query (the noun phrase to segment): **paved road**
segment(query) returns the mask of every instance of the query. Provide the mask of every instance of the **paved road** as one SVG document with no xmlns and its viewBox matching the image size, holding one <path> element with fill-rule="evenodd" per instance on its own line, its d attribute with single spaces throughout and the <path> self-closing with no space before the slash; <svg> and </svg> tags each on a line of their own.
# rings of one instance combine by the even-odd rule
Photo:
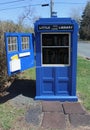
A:
<svg viewBox="0 0 90 130">
<path fill-rule="evenodd" d="M 90 58 L 90 42 L 85 42 L 81 41 L 83 42 L 78 42 L 78 55 L 81 56 L 85 57 Z"/>
</svg>

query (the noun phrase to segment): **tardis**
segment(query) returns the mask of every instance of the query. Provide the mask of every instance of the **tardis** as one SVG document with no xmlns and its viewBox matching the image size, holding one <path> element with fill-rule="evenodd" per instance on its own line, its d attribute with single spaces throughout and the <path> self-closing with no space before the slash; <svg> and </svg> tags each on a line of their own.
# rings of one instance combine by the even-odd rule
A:
<svg viewBox="0 0 90 130">
<path fill-rule="evenodd" d="M 70 18 L 56 18 L 51 17 L 53 18 L 42 18 L 35 22 L 35 32 L 36 52 L 36 95 L 35 99 L 40 100 L 50 100 L 69 101 L 77 101 L 78 99 L 76 95 L 76 79 L 77 53 L 77 38 L 78 26 L 76 22 Z"/>
<path fill-rule="evenodd" d="M 61 18 L 53 17 L 51 18 L 42 18 L 35 22 L 34 26 L 35 34 L 36 35 L 29 33 L 5 33 L 6 53 L 7 57 L 7 61 L 8 75 L 10 76 L 17 73 L 21 72 L 29 68 L 35 67 L 34 66 L 34 60 L 36 60 L 36 94 L 35 99 L 38 100 L 49 100 L 70 101 L 77 101 L 78 99 L 76 95 L 76 78 L 77 58 L 77 42 L 78 26 L 76 22 L 70 18 Z M 34 49 L 33 44 L 35 41 L 36 49 L 36 56 L 34 59 Z"/>
</svg>

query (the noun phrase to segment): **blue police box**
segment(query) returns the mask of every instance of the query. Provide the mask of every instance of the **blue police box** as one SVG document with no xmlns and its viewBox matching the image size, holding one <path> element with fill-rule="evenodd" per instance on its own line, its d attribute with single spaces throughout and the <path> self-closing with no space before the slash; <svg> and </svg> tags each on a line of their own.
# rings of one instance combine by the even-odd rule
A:
<svg viewBox="0 0 90 130">
<path fill-rule="evenodd" d="M 76 76 L 77 56 L 77 42 L 78 26 L 76 22 L 70 18 L 42 18 L 35 22 L 35 32 L 36 52 L 36 95 L 35 99 L 40 100 L 51 100 L 70 101 L 77 101 L 78 99 L 76 95 Z"/>
</svg>

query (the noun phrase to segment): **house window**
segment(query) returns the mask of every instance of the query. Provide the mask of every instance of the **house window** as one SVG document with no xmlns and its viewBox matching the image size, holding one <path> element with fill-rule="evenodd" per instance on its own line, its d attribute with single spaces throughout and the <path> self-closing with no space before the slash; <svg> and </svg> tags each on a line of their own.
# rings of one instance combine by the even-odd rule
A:
<svg viewBox="0 0 90 130">
<path fill-rule="evenodd" d="M 53 34 L 47 33 L 49 34 L 42 34 L 42 64 L 45 65 L 54 65 L 52 66 L 57 65 L 70 65 L 70 33 L 61 33 Z"/>
</svg>

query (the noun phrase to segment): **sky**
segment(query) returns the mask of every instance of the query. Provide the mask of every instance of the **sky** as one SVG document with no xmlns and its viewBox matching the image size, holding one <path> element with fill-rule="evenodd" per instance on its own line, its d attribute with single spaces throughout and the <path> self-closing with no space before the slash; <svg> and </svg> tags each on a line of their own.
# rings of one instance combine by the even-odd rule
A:
<svg viewBox="0 0 90 130">
<path fill-rule="evenodd" d="M 10 20 L 15 22 L 16 24 L 18 21 L 18 19 L 22 14 L 25 10 L 26 7 L 30 6 L 32 10 L 35 17 L 36 17 L 40 16 L 38 17 L 46 18 L 50 17 L 50 6 L 48 6 L 42 7 L 41 4 L 50 4 L 50 0 L 3 0 L 3 1 L 1 0 L 0 3 L 0 20 Z M 75 12 L 77 15 L 81 15 L 88 1 L 89 0 L 52 0 L 54 1 L 54 5 L 53 9 L 56 13 L 57 11 L 57 16 L 60 17 L 71 17 Z"/>
</svg>

